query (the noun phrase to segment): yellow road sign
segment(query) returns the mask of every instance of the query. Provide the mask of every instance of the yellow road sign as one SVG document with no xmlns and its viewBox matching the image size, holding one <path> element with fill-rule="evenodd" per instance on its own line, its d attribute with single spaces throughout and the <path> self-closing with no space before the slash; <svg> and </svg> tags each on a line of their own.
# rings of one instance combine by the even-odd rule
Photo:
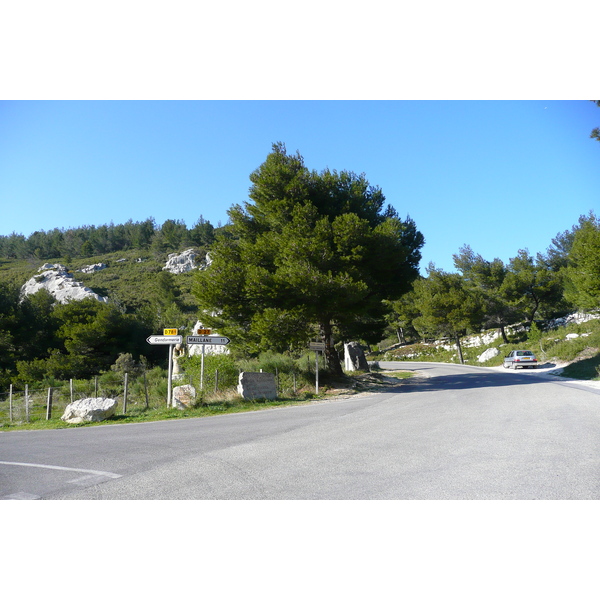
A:
<svg viewBox="0 0 600 600">
<path fill-rule="evenodd" d="M 178 335 L 178 329 L 174 329 L 172 328 L 170 329 L 164 329 L 163 331 L 163 335 L 166 336 L 173 336 Z"/>
</svg>

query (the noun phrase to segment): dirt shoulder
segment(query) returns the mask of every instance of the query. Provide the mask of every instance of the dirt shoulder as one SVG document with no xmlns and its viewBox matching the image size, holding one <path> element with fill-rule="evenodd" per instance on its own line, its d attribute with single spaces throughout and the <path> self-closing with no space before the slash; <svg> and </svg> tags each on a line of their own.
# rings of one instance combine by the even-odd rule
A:
<svg viewBox="0 0 600 600">
<path fill-rule="evenodd" d="M 334 401 L 351 397 L 367 395 L 376 392 L 384 392 L 389 391 L 409 381 L 413 382 L 418 379 L 423 378 L 421 375 L 416 375 L 408 371 L 399 370 L 395 371 L 377 372 L 366 373 L 352 377 L 352 380 L 347 385 L 335 387 L 327 390 L 322 398 L 313 400 L 314 402 Z M 404 373 L 406 377 L 398 376 Z"/>
</svg>

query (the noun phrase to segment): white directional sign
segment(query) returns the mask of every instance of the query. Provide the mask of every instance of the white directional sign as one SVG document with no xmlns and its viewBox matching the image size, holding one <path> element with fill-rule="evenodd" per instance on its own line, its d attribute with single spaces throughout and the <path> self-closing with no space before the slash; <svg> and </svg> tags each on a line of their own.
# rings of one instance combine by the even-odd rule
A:
<svg viewBox="0 0 600 600">
<path fill-rule="evenodd" d="M 147 341 L 149 344 L 164 345 L 177 344 L 181 344 L 183 340 L 183 336 L 179 335 L 167 335 L 169 336 L 161 335 L 148 336 Z"/>
<path fill-rule="evenodd" d="M 325 351 L 325 343 L 323 342 L 310 342 L 309 347 L 310 350 L 319 351 Z"/>
<path fill-rule="evenodd" d="M 220 336 L 187 336 L 186 340 L 187 344 L 195 344 L 218 345 L 225 345 L 229 343 L 230 339 L 226 337 Z"/>
</svg>

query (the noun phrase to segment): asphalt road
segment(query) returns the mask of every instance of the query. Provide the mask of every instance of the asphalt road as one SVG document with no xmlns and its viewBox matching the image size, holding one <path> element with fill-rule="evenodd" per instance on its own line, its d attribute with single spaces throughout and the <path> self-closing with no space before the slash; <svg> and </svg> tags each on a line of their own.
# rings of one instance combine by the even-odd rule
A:
<svg viewBox="0 0 600 600">
<path fill-rule="evenodd" d="M 416 378 L 401 381 L 393 390 L 304 405 L 198 419 L 40 431 L 0 432 L 0 499 L 502 499 L 600 499 L 600 389 L 544 377 L 532 371 L 500 371 L 492 369 L 433 363 L 381 363 L 382 367 L 415 371 Z"/>
</svg>

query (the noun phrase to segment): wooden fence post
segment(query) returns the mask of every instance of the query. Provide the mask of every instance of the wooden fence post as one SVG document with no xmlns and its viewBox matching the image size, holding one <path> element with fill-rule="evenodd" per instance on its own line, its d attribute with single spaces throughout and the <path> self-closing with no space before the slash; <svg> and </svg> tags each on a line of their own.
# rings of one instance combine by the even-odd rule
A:
<svg viewBox="0 0 600 600">
<path fill-rule="evenodd" d="M 13 384 L 10 384 L 9 389 L 9 419 L 11 423 L 13 419 Z"/>
<path fill-rule="evenodd" d="M 28 395 L 29 397 L 28 390 L 28 384 L 26 384 L 25 387 L 25 406 L 26 420 L 28 423 L 30 419 L 29 416 L 29 400 Z"/>
<path fill-rule="evenodd" d="M 73 383 L 73 379 L 70 379 L 70 398 L 71 404 L 74 400 L 74 392 Z"/>
<path fill-rule="evenodd" d="M 149 403 L 148 392 L 147 382 L 146 371 L 144 371 L 144 385 L 145 393 L 146 405 L 146 409 L 150 408 L 149 407 Z"/>
</svg>

